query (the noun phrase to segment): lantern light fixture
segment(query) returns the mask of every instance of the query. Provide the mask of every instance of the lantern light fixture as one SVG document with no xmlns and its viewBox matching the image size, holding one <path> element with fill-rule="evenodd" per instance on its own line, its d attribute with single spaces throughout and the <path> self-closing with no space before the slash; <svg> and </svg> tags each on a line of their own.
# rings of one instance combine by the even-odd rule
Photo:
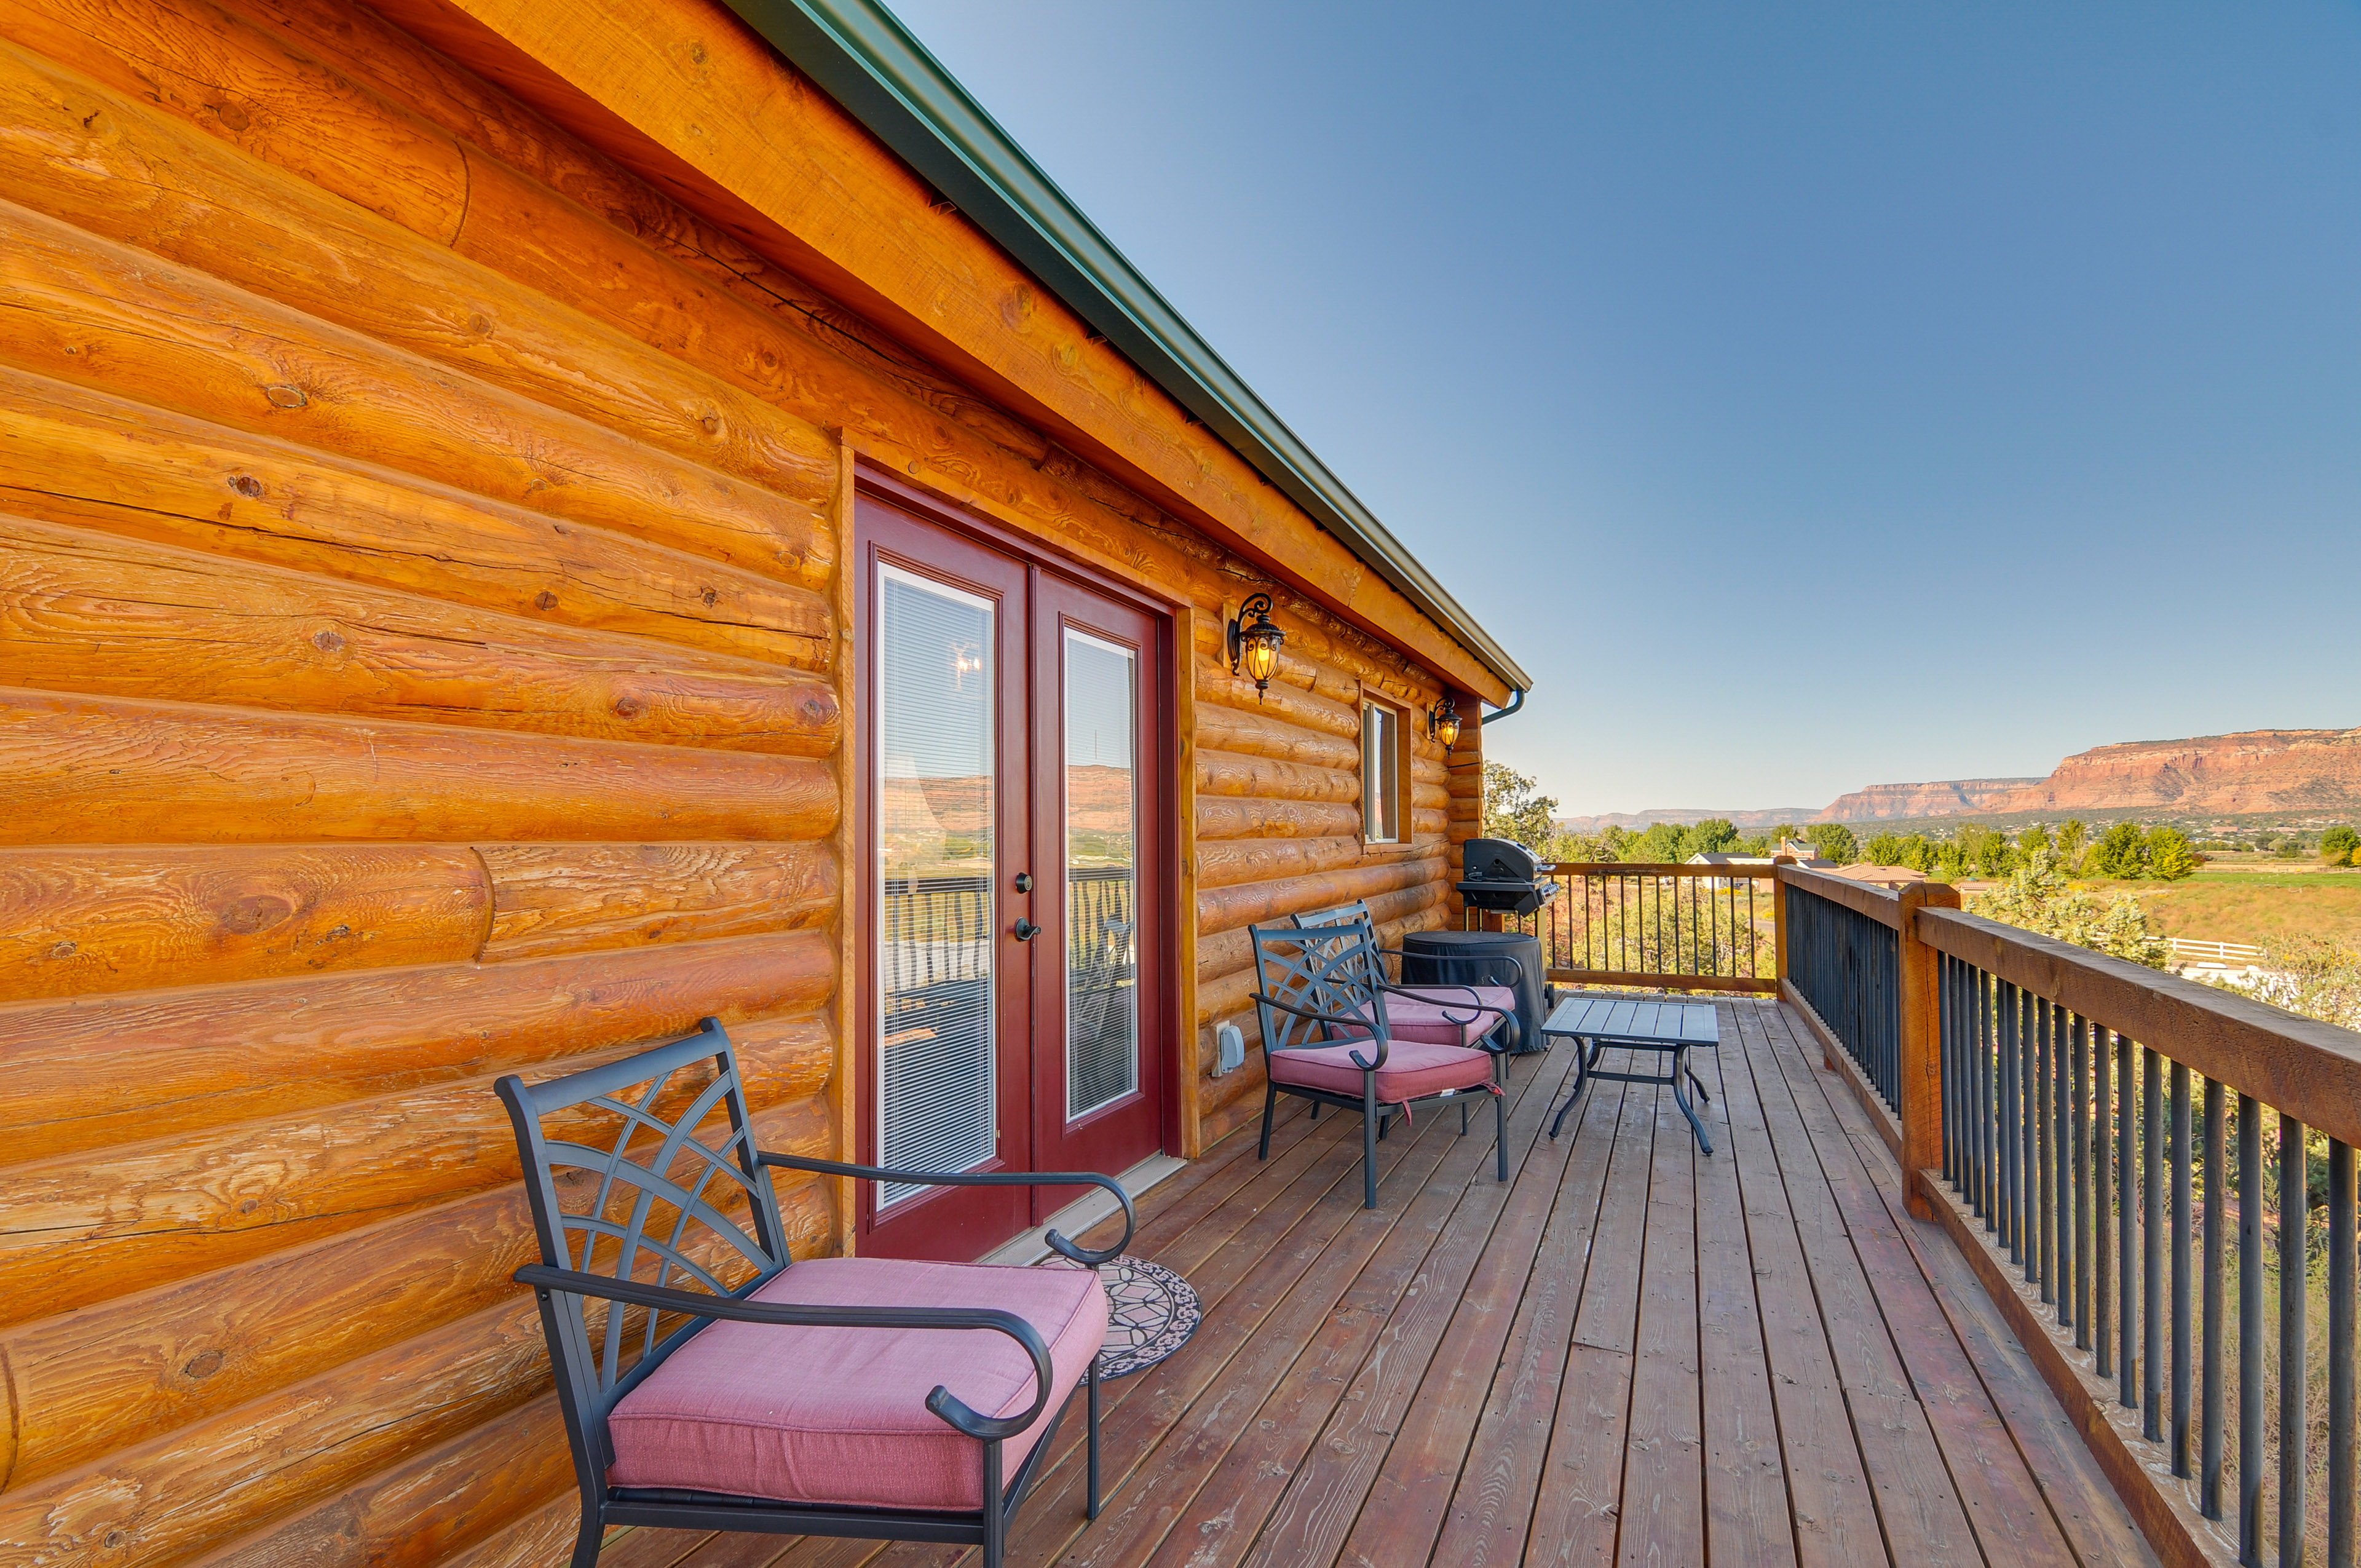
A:
<svg viewBox="0 0 2361 1568">
<path fill-rule="evenodd" d="M 1429 735 L 1439 742 L 1446 753 L 1455 749 L 1462 729 L 1462 719 L 1450 695 L 1446 693 L 1427 715 Z"/>
<path fill-rule="evenodd" d="M 1226 640 L 1232 671 L 1254 680 L 1259 699 L 1277 668 L 1279 652 L 1286 634 L 1269 619 L 1272 601 L 1268 593 L 1257 593 L 1245 601 L 1236 616 L 1227 624 Z"/>
</svg>

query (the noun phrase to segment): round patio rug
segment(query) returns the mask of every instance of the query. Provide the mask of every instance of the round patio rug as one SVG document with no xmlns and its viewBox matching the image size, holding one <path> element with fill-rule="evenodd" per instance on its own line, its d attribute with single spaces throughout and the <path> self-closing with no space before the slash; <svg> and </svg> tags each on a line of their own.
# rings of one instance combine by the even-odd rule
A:
<svg viewBox="0 0 2361 1568">
<path fill-rule="evenodd" d="M 1124 1254 L 1095 1269 L 1110 1300 L 1110 1325 L 1101 1355 L 1101 1379 L 1109 1380 L 1137 1373 L 1159 1363 L 1185 1344 L 1199 1327 L 1202 1311 L 1194 1288 L 1174 1271 L 1141 1257 Z M 1055 1265 L 1072 1267 L 1082 1266 L 1059 1258 Z"/>
</svg>

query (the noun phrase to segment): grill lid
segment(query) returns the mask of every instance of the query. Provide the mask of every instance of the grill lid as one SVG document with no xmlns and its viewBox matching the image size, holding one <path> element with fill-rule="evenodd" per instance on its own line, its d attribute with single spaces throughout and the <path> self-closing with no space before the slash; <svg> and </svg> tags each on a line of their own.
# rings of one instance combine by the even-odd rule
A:
<svg viewBox="0 0 2361 1568">
<path fill-rule="evenodd" d="M 1512 840 L 1481 838 L 1466 841 L 1463 861 L 1464 874 L 1468 881 L 1525 884 L 1538 881 L 1542 874 L 1539 861 L 1531 850 Z"/>
</svg>

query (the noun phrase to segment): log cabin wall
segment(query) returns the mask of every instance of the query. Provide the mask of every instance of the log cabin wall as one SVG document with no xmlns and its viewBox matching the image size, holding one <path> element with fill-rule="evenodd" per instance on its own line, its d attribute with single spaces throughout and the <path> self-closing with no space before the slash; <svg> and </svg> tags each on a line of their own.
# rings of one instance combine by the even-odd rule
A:
<svg viewBox="0 0 2361 1568">
<path fill-rule="evenodd" d="M 434 4 L 395 5 L 402 25 L 343 0 L 11 0 L 0 18 L 0 1560 L 66 1563 L 524 1564 L 560 1558 L 576 1505 L 533 1300 L 509 1279 L 532 1245 L 496 1075 L 569 1071 L 719 1014 L 737 1039 L 767 1146 L 849 1153 L 843 751 L 852 462 L 876 461 L 1165 598 L 1183 625 L 1183 881 L 1197 906 L 1182 1006 L 1183 1153 L 1259 1112 L 1261 1067 L 1209 1079 L 1211 1025 L 1251 1019 L 1244 925 L 1366 896 L 1392 938 L 1444 921 L 1474 727 L 1453 772 L 1414 725 L 1410 846 L 1360 841 L 1358 704 L 1364 687 L 1422 714 L 1444 682 L 1399 649 L 1282 587 L 1288 651 L 1267 695 L 1231 676 L 1219 647 L 1225 614 L 1269 576 L 914 353 L 744 239 L 459 62 L 467 38 Z M 810 1181 L 781 1187 L 798 1256 L 846 1245 L 840 1195 Z M 1140 391 L 1131 402 L 1182 432 L 1179 409 Z M 948 225 L 908 181 L 910 222 Z"/>
</svg>

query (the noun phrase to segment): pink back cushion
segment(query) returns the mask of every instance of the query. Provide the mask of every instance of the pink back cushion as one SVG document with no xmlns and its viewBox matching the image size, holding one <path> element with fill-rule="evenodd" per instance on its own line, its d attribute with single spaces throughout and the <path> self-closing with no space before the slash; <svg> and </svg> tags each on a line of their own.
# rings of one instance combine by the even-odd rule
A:
<svg viewBox="0 0 2361 1568">
<path fill-rule="evenodd" d="M 983 1416 L 1018 1415 L 1031 1404 L 1037 1385 L 1030 1356 L 1001 1332 L 799 1327 L 713 1321 L 616 1406 L 609 1426 L 617 1458 L 608 1478 L 614 1486 L 687 1488 L 806 1503 L 960 1511 L 981 1508 L 983 1446 L 927 1410 L 924 1400 L 939 1384 Z M 1107 1329 L 1108 1303 L 1094 1273 L 1060 1267 L 1010 1267 L 868 1258 L 824 1258 L 797 1263 L 754 1294 L 757 1300 L 816 1305 L 994 1308 L 1015 1312 L 1038 1330 L 1050 1350 L 1054 1379 L 1050 1399 L 1033 1427 L 1004 1443 L 1004 1481 L 1014 1474 L 1098 1352 Z"/>
<path fill-rule="evenodd" d="M 1395 1037 L 1437 1044 L 1472 1047 L 1502 1023 L 1501 1014 L 1478 1010 L 1478 1004 L 1514 1015 L 1517 1003 L 1514 992 L 1507 987 L 1481 986 L 1464 988 L 1439 986 L 1429 989 L 1412 987 L 1411 995 L 1394 992 L 1385 996 L 1385 1012 L 1389 1028 Z"/>
</svg>

